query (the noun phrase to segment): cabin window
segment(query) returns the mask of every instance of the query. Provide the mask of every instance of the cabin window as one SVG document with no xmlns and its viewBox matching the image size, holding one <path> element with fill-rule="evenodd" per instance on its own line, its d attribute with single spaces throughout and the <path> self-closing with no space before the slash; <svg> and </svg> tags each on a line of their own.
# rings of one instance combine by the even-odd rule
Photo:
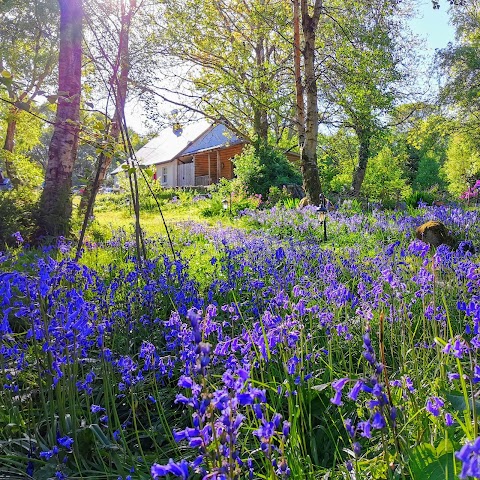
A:
<svg viewBox="0 0 480 480">
<path fill-rule="evenodd" d="M 168 182 L 168 171 L 167 167 L 163 167 L 162 170 L 162 182 L 163 184 L 167 184 Z"/>
</svg>

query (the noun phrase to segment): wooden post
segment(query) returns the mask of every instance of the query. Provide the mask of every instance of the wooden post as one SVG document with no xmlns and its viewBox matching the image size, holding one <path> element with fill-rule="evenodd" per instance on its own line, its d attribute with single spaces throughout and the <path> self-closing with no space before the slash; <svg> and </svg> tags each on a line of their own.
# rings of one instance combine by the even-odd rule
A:
<svg viewBox="0 0 480 480">
<path fill-rule="evenodd" d="M 196 156 L 194 153 L 193 158 L 193 177 L 192 182 L 193 180 L 193 186 L 197 185 L 196 184 L 196 164 L 195 159 L 196 161 Z"/>
<path fill-rule="evenodd" d="M 209 152 L 208 155 L 208 169 L 209 183 L 213 182 L 212 181 L 211 176 L 211 152 Z"/>
</svg>

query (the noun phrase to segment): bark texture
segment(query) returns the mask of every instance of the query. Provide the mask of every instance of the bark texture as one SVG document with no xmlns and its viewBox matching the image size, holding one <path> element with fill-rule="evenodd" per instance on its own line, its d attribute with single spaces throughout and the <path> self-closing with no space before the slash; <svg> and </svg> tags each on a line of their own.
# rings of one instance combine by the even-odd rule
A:
<svg viewBox="0 0 480 480">
<path fill-rule="evenodd" d="M 3 149 L 4 153 L 3 157 L 5 165 L 6 175 L 10 180 L 14 188 L 17 188 L 19 186 L 20 182 L 18 178 L 13 160 L 13 153 L 15 141 L 15 137 L 17 125 L 17 119 L 18 109 L 12 106 L 9 110 L 7 118 L 7 127 L 4 145 Z"/>
<path fill-rule="evenodd" d="M 294 0 L 294 51 L 297 56 L 294 60 L 297 95 L 297 122 L 301 152 L 301 168 L 305 193 L 310 203 L 316 205 L 320 205 L 322 193 L 317 161 L 318 127 L 319 116 L 318 111 L 318 93 L 315 72 L 315 48 L 316 32 L 322 8 L 322 0 L 316 0 L 312 13 L 309 13 L 308 0 L 300 0 L 300 12 L 304 43 L 303 52 L 304 84 L 301 80 L 299 53 L 300 49 L 298 20 L 299 13 L 297 0 Z"/>
<path fill-rule="evenodd" d="M 268 144 L 268 117 L 266 105 L 254 98 L 253 104 L 254 118 L 254 130 L 256 136 L 261 143 Z M 266 76 L 265 67 L 266 60 L 269 60 L 269 54 L 265 39 L 266 38 L 260 37 L 257 42 L 255 49 L 256 62 L 260 80 L 260 92 L 267 92 L 269 88 L 265 81 Z"/>
<path fill-rule="evenodd" d="M 359 141 L 358 160 L 358 164 L 354 172 L 352 184 L 353 193 L 357 198 L 360 194 L 361 188 L 365 177 L 370 152 L 371 133 L 362 131 L 357 131 L 357 136 Z"/>
<path fill-rule="evenodd" d="M 78 142 L 81 83 L 82 31 L 83 9 L 82 0 L 59 0 L 60 12 L 59 84 L 59 95 L 54 131 L 50 144 L 44 188 L 40 202 L 39 223 L 39 234 L 44 236 L 68 235 L 72 208 L 71 199 L 72 173 L 77 154 Z"/>
</svg>

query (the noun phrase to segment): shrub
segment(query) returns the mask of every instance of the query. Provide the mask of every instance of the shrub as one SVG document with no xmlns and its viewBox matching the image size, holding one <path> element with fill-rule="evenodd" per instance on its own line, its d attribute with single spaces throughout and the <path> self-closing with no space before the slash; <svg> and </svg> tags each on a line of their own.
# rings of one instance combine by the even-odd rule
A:
<svg viewBox="0 0 480 480">
<path fill-rule="evenodd" d="M 368 167 L 362 187 L 362 192 L 368 199 L 384 202 L 387 200 L 399 200 L 409 195 L 412 188 L 408 185 L 407 180 L 402 168 L 405 163 L 405 154 L 395 152 L 389 147 L 385 145 L 376 155 L 369 159 Z"/>
<path fill-rule="evenodd" d="M 444 182 L 440 175 L 440 162 L 432 155 L 426 155 L 420 159 L 417 172 L 413 184 L 413 188 L 420 191 L 429 189 L 436 186 L 444 187 Z"/>
<path fill-rule="evenodd" d="M 31 188 L 37 188 L 42 184 L 44 177 L 43 171 L 39 165 L 33 162 L 25 155 L 18 153 L 13 153 L 3 150 L 0 153 L 0 163 L 4 163 L 8 159 L 13 167 L 12 178 L 11 177 L 12 182 L 17 181 L 21 186 Z"/>
<path fill-rule="evenodd" d="M 19 232 L 27 242 L 32 236 L 36 226 L 35 217 L 39 195 L 38 191 L 33 191 L 29 188 L 19 188 L 19 189 L 8 191 L 0 191 L 0 248 L 15 244 L 16 240 L 12 236 L 15 232 Z"/>
<path fill-rule="evenodd" d="M 301 177 L 300 173 L 296 167 L 288 161 L 282 153 L 268 145 L 261 144 L 247 146 L 242 153 L 234 158 L 235 174 L 239 183 L 244 185 L 249 194 L 259 194 L 266 197 L 271 187 L 277 187 L 281 188 L 287 184 L 301 184 Z"/>
<path fill-rule="evenodd" d="M 469 187 L 471 182 L 476 176 L 480 174 L 480 152 L 472 138 L 462 133 L 455 133 L 451 139 L 447 151 L 447 159 L 444 164 L 442 170 L 448 183 L 447 187 L 450 194 L 458 197 Z"/>
</svg>

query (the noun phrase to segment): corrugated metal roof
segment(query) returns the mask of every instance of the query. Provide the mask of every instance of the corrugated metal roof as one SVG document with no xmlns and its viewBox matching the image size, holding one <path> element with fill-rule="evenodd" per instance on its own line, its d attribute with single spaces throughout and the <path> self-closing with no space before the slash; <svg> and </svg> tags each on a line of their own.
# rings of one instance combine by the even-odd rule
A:
<svg viewBox="0 0 480 480">
<path fill-rule="evenodd" d="M 182 153 L 182 155 L 195 153 L 219 147 L 224 145 L 228 145 L 237 143 L 241 140 L 223 125 L 219 124 L 209 130 L 196 141 L 186 148 Z"/>
<path fill-rule="evenodd" d="M 186 125 L 183 129 L 180 135 L 176 134 L 171 127 L 163 129 L 158 136 L 154 138 L 136 152 L 136 156 L 140 164 L 146 166 L 168 162 L 175 158 L 193 142 L 196 140 L 210 128 L 211 124 L 204 119 L 198 122 Z"/>
<path fill-rule="evenodd" d="M 192 155 L 194 153 L 237 143 L 243 141 L 232 133 L 222 124 L 214 126 L 206 120 L 202 120 L 185 126 L 180 135 L 176 134 L 170 126 L 161 131 L 159 135 L 151 140 L 136 152 L 136 156 L 140 165 L 147 166 L 161 164 L 169 162 L 181 155 Z M 123 171 L 121 166 L 110 173 L 114 175 Z"/>
</svg>

